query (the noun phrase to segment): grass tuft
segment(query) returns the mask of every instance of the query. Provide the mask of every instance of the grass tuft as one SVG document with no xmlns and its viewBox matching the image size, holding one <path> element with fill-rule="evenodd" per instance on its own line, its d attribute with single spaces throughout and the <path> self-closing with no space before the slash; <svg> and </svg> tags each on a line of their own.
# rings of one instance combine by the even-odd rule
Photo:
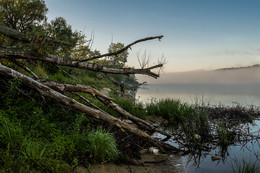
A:
<svg viewBox="0 0 260 173">
<path fill-rule="evenodd" d="M 88 135 L 88 141 L 90 145 L 90 154 L 92 154 L 93 159 L 97 162 L 102 162 L 111 160 L 115 160 L 119 156 L 119 152 L 117 149 L 116 141 L 112 135 L 113 134 L 108 133 L 101 129 L 98 129 L 98 130 L 90 132 Z"/>
</svg>

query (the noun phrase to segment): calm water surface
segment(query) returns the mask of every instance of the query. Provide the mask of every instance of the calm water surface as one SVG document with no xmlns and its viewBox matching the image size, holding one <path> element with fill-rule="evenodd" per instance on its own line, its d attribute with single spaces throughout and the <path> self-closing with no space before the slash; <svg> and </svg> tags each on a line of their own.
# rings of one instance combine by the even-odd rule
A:
<svg viewBox="0 0 260 173">
<path fill-rule="evenodd" d="M 136 97 L 139 101 L 145 102 L 149 102 L 153 99 L 158 99 L 169 98 L 178 99 L 183 102 L 186 102 L 192 104 L 201 104 L 201 103 L 213 105 L 222 105 L 231 106 L 235 104 L 239 104 L 244 106 L 251 105 L 260 106 L 260 84 L 151 84 L 139 89 L 137 92 Z M 233 172 L 232 165 L 236 168 L 235 160 L 242 162 L 243 159 L 251 163 L 256 161 L 256 166 L 260 168 L 260 141 L 259 139 L 253 140 L 247 143 L 243 146 L 237 144 L 229 146 L 223 160 L 215 161 L 211 161 L 211 154 L 220 155 L 221 149 L 217 147 L 208 154 L 200 157 L 200 165 L 195 165 L 193 160 L 189 161 L 189 156 L 182 157 L 183 163 L 183 167 L 185 168 L 185 172 L 189 173 L 192 172 L 209 172 L 213 173 L 222 172 Z M 244 125 L 247 129 L 249 127 L 250 132 L 256 134 L 257 132 L 259 137 L 260 120 L 255 120 L 253 124 L 249 124 L 248 126 Z M 169 141 L 172 145 L 174 145 L 174 141 Z"/>
<path fill-rule="evenodd" d="M 184 102 L 191 103 L 189 104 L 201 103 L 215 105 L 221 104 L 226 105 L 232 105 L 238 103 L 242 105 L 260 105 L 260 84 L 149 84 L 137 90 L 136 98 L 140 101 L 145 102 L 149 101 L 154 98 L 158 99 L 169 98 L 178 99 Z"/>
</svg>

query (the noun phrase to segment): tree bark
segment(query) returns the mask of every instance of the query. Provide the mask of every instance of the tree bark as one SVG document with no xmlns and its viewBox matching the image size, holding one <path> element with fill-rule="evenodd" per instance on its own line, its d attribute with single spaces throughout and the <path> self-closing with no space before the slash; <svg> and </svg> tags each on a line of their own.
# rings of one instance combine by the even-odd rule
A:
<svg viewBox="0 0 260 173">
<path fill-rule="evenodd" d="M 9 77 L 10 78 L 18 78 L 22 80 L 23 84 L 38 91 L 42 96 L 50 98 L 59 103 L 66 105 L 66 106 L 79 111 L 86 114 L 88 116 L 90 116 L 96 119 L 101 120 L 116 126 L 117 127 L 123 131 L 126 130 L 133 134 L 138 136 L 147 141 L 153 145 L 157 147 L 163 152 L 170 149 L 172 150 L 176 150 L 176 148 L 174 147 L 170 147 L 168 144 L 157 141 L 145 132 L 137 128 L 132 125 L 122 121 L 121 120 L 110 115 L 106 113 L 89 107 L 83 104 L 78 102 L 73 99 L 66 96 L 61 93 L 54 90 L 45 85 L 40 82 L 35 80 L 32 78 L 22 74 L 12 69 L 5 66 L 0 63 L 0 75 Z"/>
<path fill-rule="evenodd" d="M 92 87 L 78 84 L 71 84 L 59 83 L 54 81 L 50 81 L 40 80 L 43 84 L 57 91 L 62 92 L 80 92 L 87 93 L 91 95 L 99 100 L 107 106 L 114 110 L 127 119 L 128 119 L 132 120 L 135 124 L 149 131 L 154 132 L 158 132 L 168 137 L 171 137 L 171 135 L 156 128 L 150 123 L 131 114 L 120 107 L 120 106 L 113 102 L 113 99 L 101 94 L 97 90 Z M 80 97 L 83 99 L 81 95 Z"/>
<path fill-rule="evenodd" d="M 151 71 L 152 69 L 159 68 L 163 66 L 163 64 L 159 64 L 154 66 L 142 69 L 126 68 L 112 68 L 104 66 L 101 66 L 97 64 L 89 63 L 76 60 L 72 60 L 67 58 L 57 57 L 59 56 L 48 55 L 36 54 L 32 52 L 26 51 L 22 51 L 14 49 L 6 49 L 2 48 L 1 50 L 0 48 L 0 58 L 11 59 L 9 60 L 16 59 L 25 59 L 38 60 L 51 63 L 53 64 L 72 67 L 94 71 L 106 73 L 117 74 L 138 74 L 147 75 L 158 79 L 159 75 Z"/>
</svg>

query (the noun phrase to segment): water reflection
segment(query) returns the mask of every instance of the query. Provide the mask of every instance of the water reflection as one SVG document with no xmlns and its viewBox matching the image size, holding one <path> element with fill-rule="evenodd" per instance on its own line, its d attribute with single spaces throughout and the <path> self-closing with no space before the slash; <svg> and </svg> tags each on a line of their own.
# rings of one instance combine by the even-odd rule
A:
<svg viewBox="0 0 260 173">
<path fill-rule="evenodd" d="M 216 131 L 219 121 L 217 120 L 211 122 L 211 129 L 216 129 L 211 132 L 211 141 L 205 142 L 197 149 L 194 147 L 189 147 L 195 149 L 191 153 L 182 157 L 186 170 L 186 172 L 209 172 L 213 173 L 218 172 L 233 172 L 233 168 L 237 173 L 237 167 L 236 163 L 242 163 L 243 159 L 251 163 L 256 162 L 256 166 L 260 168 L 260 130 L 259 132 L 260 124 L 260 120 L 256 120 L 250 124 L 242 124 L 235 127 L 236 136 L 233 144 L 228 145 L 225 147 L 220 147 L 218 144 L 217 131 Z M 137 99 L 143 102 L 148 102 L 155 98 L 158 99 L 170 98 L 177 99 L 183 102 L 200 105 L 222 105 L 226 106 L 241 105 L 246 106 L 251 105 L 260 106 L 260 84 L 154 84 L 152 85 L 147 85 L 146 88 L 139 89 L 137 92 Z M 172 139 L 168 140 L 167 143 L 184 150 L 188 150 L 185 141 L 185 134 L 181 134 L 180 132 L 176 132 L 174 128 L 169 127 L 166 129 L 168 133 L 172 132 L 174 134 Z M 222 120 L 229 121 L 229 119 L 224 117 L 225 112 L 223 112 Z"/>
<path fill-rule="evenodd" d="M 197 150 L 193 153 L 182 157 L 183 163 L 185 165 L 185 169 L 187 173 L 192 172 L 209 172 L 213 173 L 222 172 L 238 172 L 237 163 L 242 164 L 243 160 L 249 163 L 256 163 L 256 167 L 260 168 L 260 129 L 259 131 L 260 124 L 260 120 L 256 120 L 251 124 L 244 124 L 239 127 L 244 133 L 243 136 L 240 136 L 240 140 L 233 144 L 224 148 L 216 145 L 212 142 L 208 148 L 212 148 L 209 150 Z M 168 143 L 176 147 L 179 147 L 175 140 L 171 139 L 166 143 Z M 164 138 L 158 134 L 154 134 L 158 137 Z"/>
</svg>

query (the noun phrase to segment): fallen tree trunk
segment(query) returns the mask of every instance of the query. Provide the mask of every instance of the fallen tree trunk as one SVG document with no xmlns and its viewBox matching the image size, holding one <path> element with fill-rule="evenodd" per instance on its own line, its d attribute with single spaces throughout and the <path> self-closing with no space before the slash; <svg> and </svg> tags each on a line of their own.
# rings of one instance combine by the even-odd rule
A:
<svg viewBox="0 0 260 173">
<path fill-rule="evenodd" d="M 60 92 L 78 92 L 87 93 L 91 95 L 96 98 L 98 96 L 106 100 L 113 100 L 113 99 L 100 93 L 100 92 L 93 88 L 94 87 L 78 84 L 72 84 L 62 83 L 54 81 L 44 80 L 37 80 L 39 81 L 43 84 L 51 88 Z"/>
<path fill-rule="evenodd" d="M 68 97 L 63 94 L 52 89 L 38 81 L 37 81 L 32 78 L 22 74 L 12 69 L 5 66 L 0 63 L 0 75 L 11 78 L 17 78 L 21 79 L 23 84 L 38 91 L 42 96 L 50 98 L 55 101 L 60 103 L 66 105 L 66 106 L 79 111 L 86 114 L 88 116 L 90 116 L 96 119 L 101 120 L 107 123 L 109 123 L 117 127 L 123 131 L 126 130 L 133 134 L 138 136 L 155 146 L 159 148 L 162 152 L 166 152 L 166 150 L 179 150 L 174 147 L 168 145 L 168 144 L 158 141 L 154 139 L 149 135 L 145 132 L 139 129 L 132 125 L 122 121 L 119 119 L 99 110 L 94 109 L 87 106 L 74 100 L 74 99 Z"/>
<path fill-rule="evenodd" d="M 141 69 L 127 68 L 112 68 L 91 63 L 84 62 L 76 60 L 72 60 L 68 58 L 63 58 L 58 56 L 37 54 L 29 51 L 23 51 L 15 49 L 2 49 L 4 48 L 0 49 L 0 58 L 11 59 L 9 60 L 18 59 L 25 59 L 38 60 L 58 65 L 73 67 L 77 68 L 106 73 L 117 74 L 138 74 L 147 75 L 158 79 L 159 75 L 151 71 L 152 69 L 159 68 L 163 66 L 163 64 L 159 64 L 151 67 Z"/>
<path fill-rule="evenodd" d="M 102 102 L 112 109 L 119 113 L 121 115 L 128 119 L 132 120 L 134 122 L 138 125 L 144 128 L 149 131 L 154 132 L 158 132 L 166 136 L 167 136 L 167 138 L 171 137 L 171 135 L 156 128 L 150 123 L 144 120 L 139 118 L 132 115 L 128 112 L 121 108 L 121 107 L 114 103 L 110 100 L 105 100 L 105 99 L 98 96 L 97 98 Z"/>
<path fill-rule="evenodd" d="M 80 92 L 87 93 L 91 95 L 99 100 L 107 106 L 114 110 L 124 117 L 131 120 L 137 125 L 140 127 L 144 128 L 144 129 L 152 132 L 156 132 L 156 131 L 168 137 L 170 137 L 172 136 L 156 128 L 150 123 L 144 120 L 139 118 L 132 115 L 128 112 L 121 108 L 120 106 L 113 102 L 113 99 L 106 96 L 102 94 L 92 87 L 78 84 L 71 84 L 61 83 L 53 81 L 39 80 L 45 85 L 46 85 L 51 88 L 60 92 Z"/>
</svg>

